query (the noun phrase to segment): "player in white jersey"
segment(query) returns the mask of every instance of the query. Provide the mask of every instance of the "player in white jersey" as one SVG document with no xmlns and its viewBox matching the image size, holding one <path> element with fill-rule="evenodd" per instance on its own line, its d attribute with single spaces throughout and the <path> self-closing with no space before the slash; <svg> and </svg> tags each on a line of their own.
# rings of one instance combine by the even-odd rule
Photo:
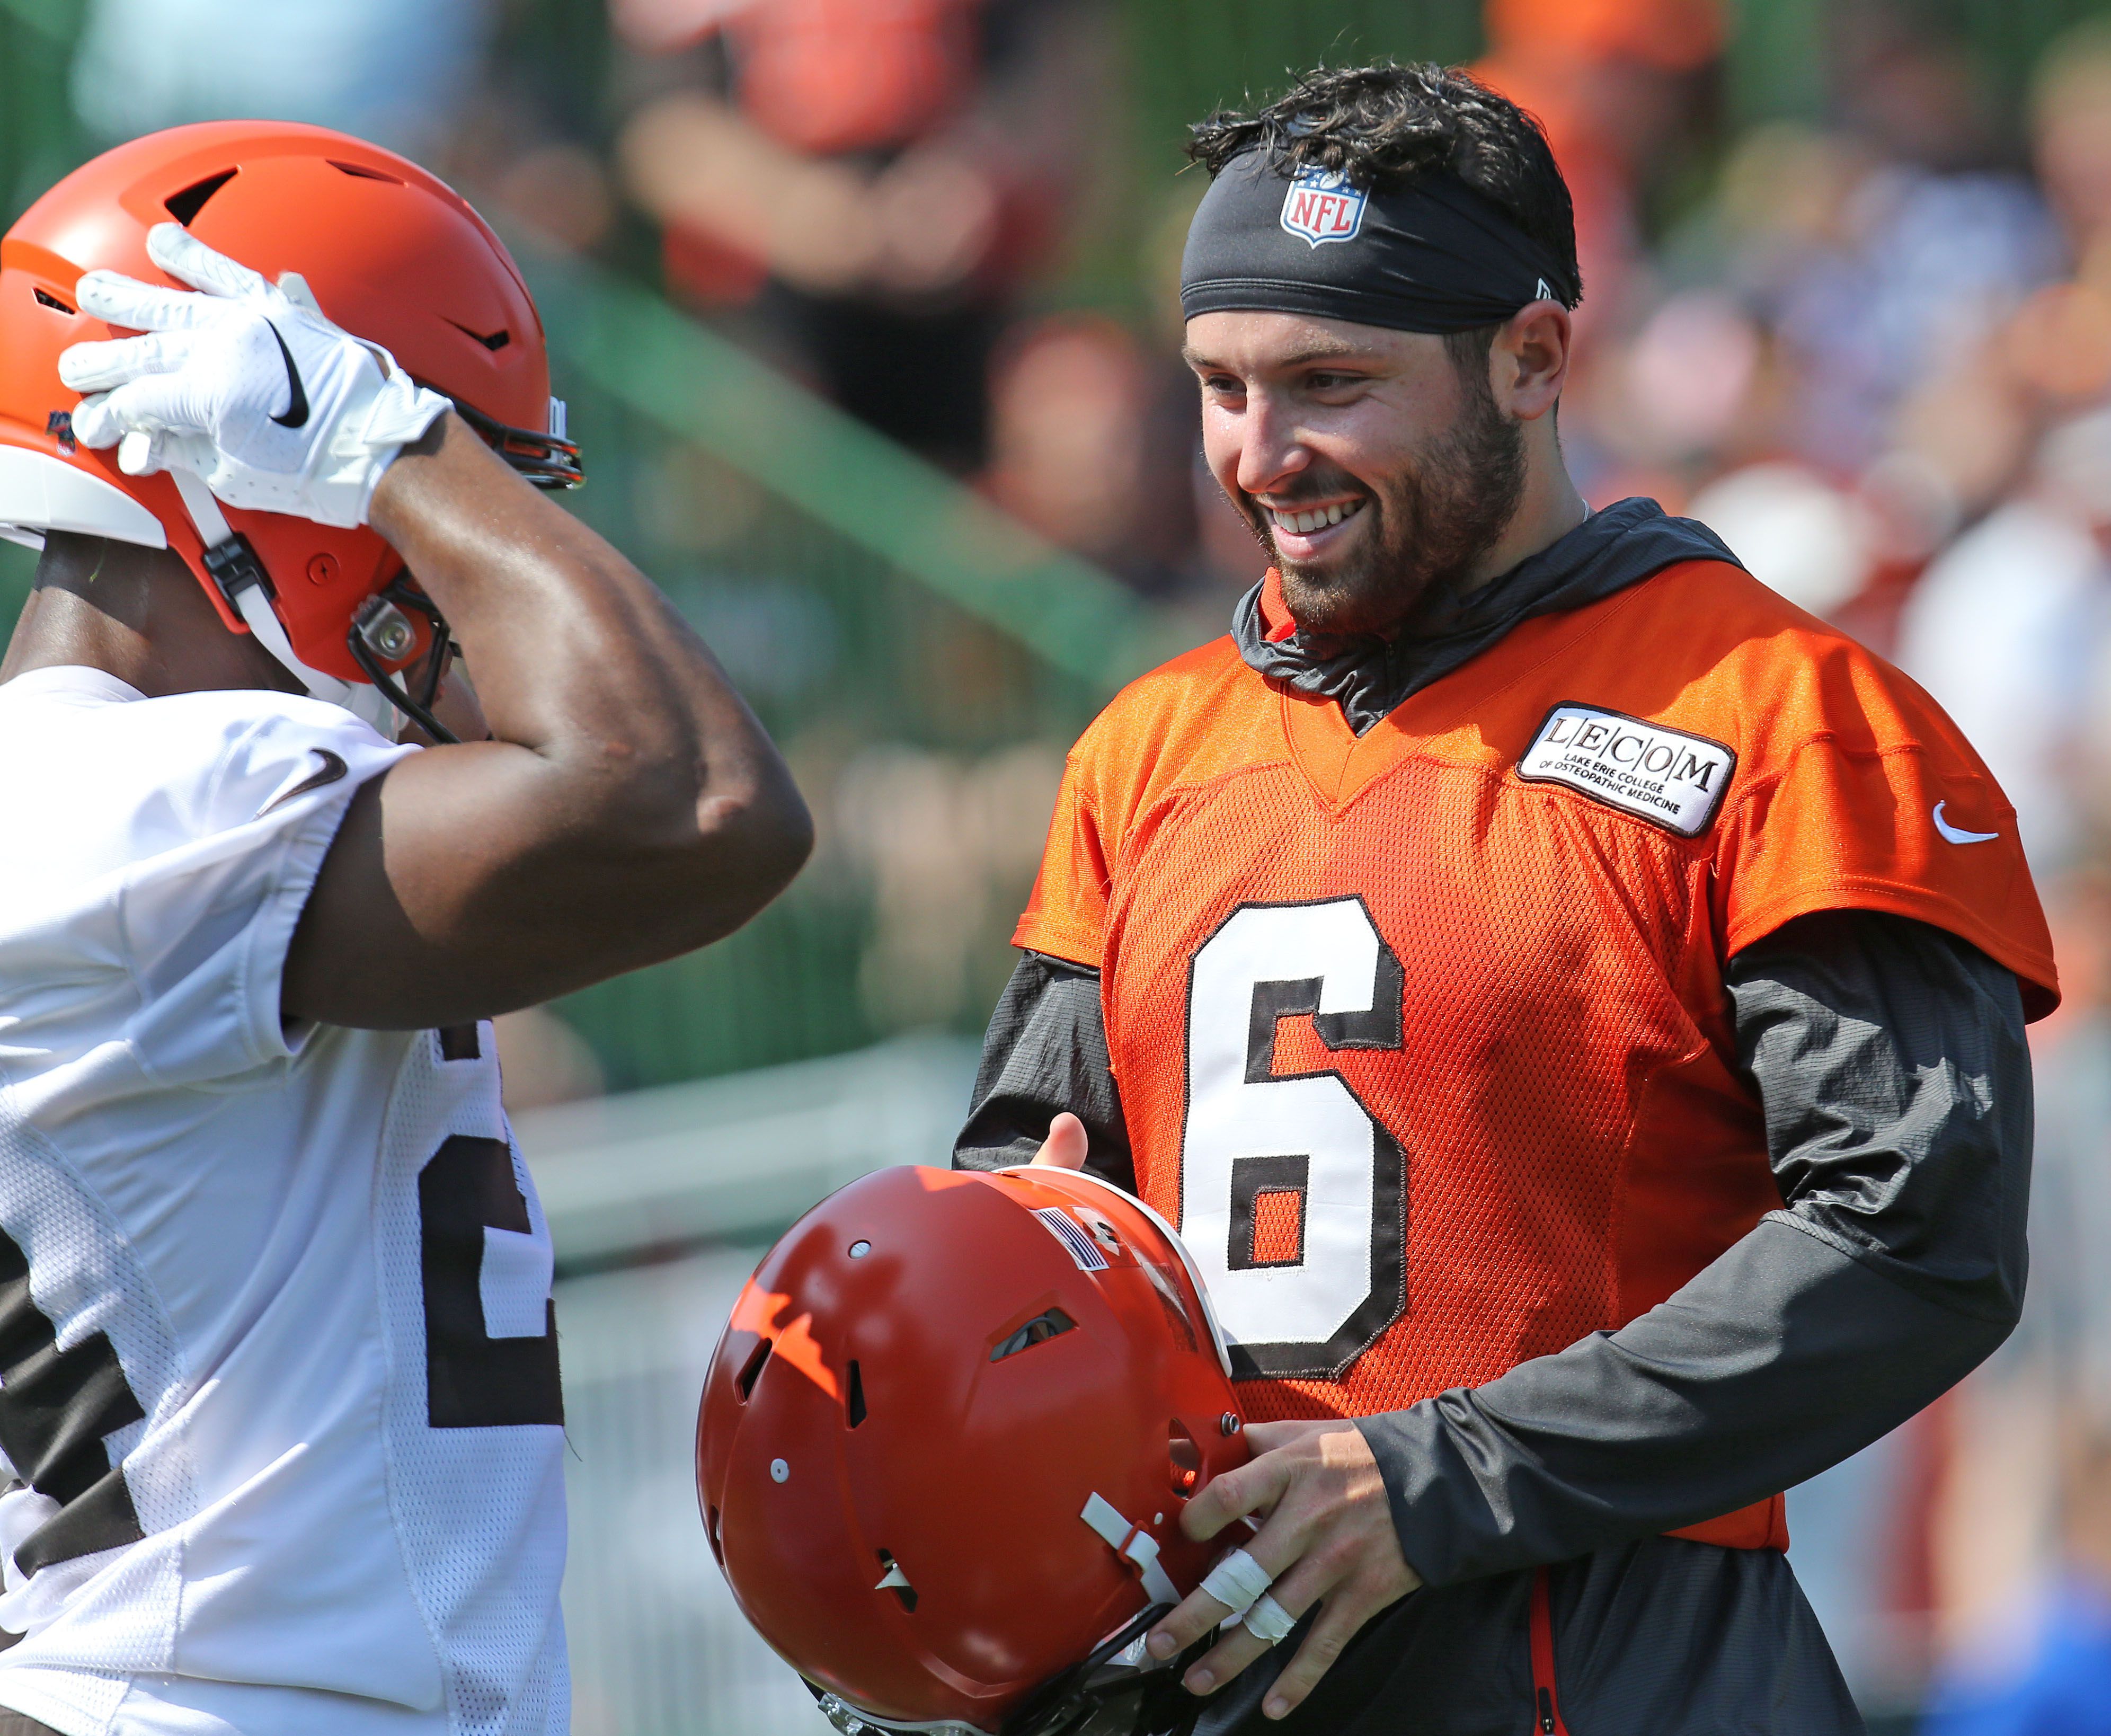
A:
<svg viewBox="0 0 2111 1736">
<path fill-rule="evenodd" d="M 0 532 L 43 543 L 36 587 L 0 666 L 0 1736 L 355 1736 L 562 1732 L 570 1709 L 558 1593 L 565 1554 L 559 1370 L 548 1230 L 502 1111 L 489 1016 L 708 942 L 746 920 L 797 871 L 810 825 L 780 759 L 697 639 L 616 552 L 522 481 L 575 479 L 577 451 L 539 416 L 547 390 L 540 325 L 504 250 L 458 199 L 401 159 L 318 130 L 235 123 L 125 146 L 55 189 L 0 244 Z M 384 695 L 425 720 L 438 746 L 397 743 Z M 453 643 L 475 672 L 477 695 L 441 687 Z"/>
</svg>

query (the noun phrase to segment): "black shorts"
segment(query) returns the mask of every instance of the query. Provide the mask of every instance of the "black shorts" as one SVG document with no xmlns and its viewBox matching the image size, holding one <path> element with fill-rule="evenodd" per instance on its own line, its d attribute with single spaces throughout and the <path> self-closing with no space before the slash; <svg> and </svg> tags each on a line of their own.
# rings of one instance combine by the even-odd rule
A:
<svg viewBox="0 0 2111 1736">
<path fill-rule="evenodd" d="M 1563 1720 L 1572 1736 L 1704 1736 L 1732 1729 L 1752 1736 L 1863 1736 L 1864 1725 L 1786 1557 L 1771 1550 L 1738 1550 L 1655 1537 L 1556 1566 L 1549 1570 L 1555 1676 Z M 1499 1575 L 1414 1593 L 1371 1621 L 1303 1705 L 1280 1723 L 1260 1716 L 1264 1690 L 1304 1637 L 1302 1628 L 1205 1704 L 1194 1736 L 1516 1736 L 1537 1727 L 1528 1625 L 1531 1572 Z"/>
</svg>

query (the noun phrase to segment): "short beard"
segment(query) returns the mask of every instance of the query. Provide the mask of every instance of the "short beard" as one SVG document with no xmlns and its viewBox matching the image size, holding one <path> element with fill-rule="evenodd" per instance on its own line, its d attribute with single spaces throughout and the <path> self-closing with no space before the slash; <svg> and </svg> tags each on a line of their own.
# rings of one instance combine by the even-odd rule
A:
<svg viewBox="0 0 2111 1736">
<path fill-rule="evenodd" d="M 1522 428 L 1498 408 L 1487 380 L 1487 349 L 1477 347 L 1470 362 L 1455 348 L 1464 398 L 1452 428 L 1428 443 L 1410 468 L 1373 486 L 1361 513 L 1375 516 L 1359 557 L 1346 565 L 1323 570 L 1283 560 L 1276 549 L 1271 521 L 1248 497 L 1242 504 L 1280 573 L 1285 602 L 1301 631 L 1321 634 L 1387 634 L 1409 620 L 1419 607 L 1460 594 L 1472 569 L 1505 530 L 1516 513 L 1524 489 L 1526 466 Z M 1337 491 L 1332 478 L 1314 476 L 1312 496 Z"/>
</svg>

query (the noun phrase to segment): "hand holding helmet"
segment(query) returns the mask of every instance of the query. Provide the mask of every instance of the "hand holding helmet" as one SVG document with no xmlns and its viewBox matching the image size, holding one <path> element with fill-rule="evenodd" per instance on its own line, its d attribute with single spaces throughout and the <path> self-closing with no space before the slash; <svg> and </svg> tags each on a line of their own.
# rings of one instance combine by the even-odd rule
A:
<svg viewBox="0 0 2111 1736">
<path fill-rule="evenodd" d="M 1052 1162 L 987 1175 L 909 1168 L 878 1171 L 815 1207 L 764 1260 L 741 1297 L 715 1357 L 699 1416 L 699 1485 L 707 1541 L 750 1621 L 809 1680 L 838 1729 L 1094 1736 L 1178 1725 L 1190 1705 L 1174 1671 L 1144 1652 L 1143 1634 L 1201 1584 L 1222 1547 L 1196 1541 L 1181 1520 L 1199 1493 L 1247 1460 L 1244 1425 L 1205 1291 L 1176 1234 L 1144 1205 L 1092 1175 Z"/>
<path fill-rule="evenodd" d="M 208 247 L 177 223 L 161 222 L 148 231 L 148 257 L 193 292 L 152 285 L 112 270 L 89 270 L 79 279 L 81 311 L 143 336 L 71 345 L 60 357 L 60 378 L 72 389 L 92 393 L 73 414 L 74 436 L 90 448 L 120 445 L 120 467 L 135 476 L 178 467 L 199 476 L 219 499 L 234 507 L 280 512 L 345 529 L 364 525 L 375 487 L 396 453 L 449 407 L 446 398 L 416 385 L 386 351 L 346 333 L 325 317 L 299 276 L 288 273 L 278 285 Z"/>
<path fill-rule="evenodd" d="M 1353 1421 L 1330 1420 L 1252 1425 L 1246 1433 L 1255 1458 L 1215 1479 L 1183 1512 L 1183 1529 L 1196 1540 L 1241 1537 L 1242 1520 L 1260 1525 L 1147 1638 L 1149 1655 L 1169 1661 L 1214 1635 L 1208 1652 L 1187 1666 L 1183 1681 L 1193 1694 L 1214 1693 L 1287 1638 L 1309 1612 L 1319 1611 L 1301 1644 L 1268 1688 L 1263 1710 L 1268 1718 L 1282 1718 L 1301 1703 L 1359 1630 L 1378 1612 L 1420 1587 L 1421 1579 L 1402 1554 L 1387 1493 L 1375 1457 Z"/>
</svg>

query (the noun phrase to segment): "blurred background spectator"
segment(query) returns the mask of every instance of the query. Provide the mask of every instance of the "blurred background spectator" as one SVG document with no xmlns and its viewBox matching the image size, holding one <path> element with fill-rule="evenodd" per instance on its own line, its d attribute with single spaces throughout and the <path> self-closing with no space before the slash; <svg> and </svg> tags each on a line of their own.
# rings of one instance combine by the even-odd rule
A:
<svg viewBox="0 0 2111 1736">
<path fill-rule="evenodd" d="M 624 189 L 661 224 L 669 283 L 701 307 L 753 308 L 752 332 L 785 366 L 812 379 L 853 414 L 926 457 L 965 471 L 985 457 L 991 348 L 1022 280 L 1046 257 L 1074 192 L 1106 54 L 1099 15 L 1087 0 L 611 0 L 613 26 L 637 57 L 638 107 L 621 127 L 615 151 Z"/>
<path fill-rule="evenodd" d="M 2068 1004 L 2036 1034 L 2041 1132 L 2026 1323 L 1986 1370 L 1890 1438 L 1791 1496 L 1798 1568 L 1876 1729 L 1957 1736 L 2111 1731 L 2111 0 L 0 0 L 0 202 L 9 214 L 102 143 L 182 120 L 267 113 L 359 130 L 432 162 L 504 224 L 541 298 L 592 480 L 572 504 L 641 560 L 720 649 L 792 757 L 822 829 L 815 865 L 784 901 L 721 948 L 504 1022 L 509 1088 L 559 1229 L 581 1510 L 603 1516 L 574 1613 L 582 1733 L 811 1730 L 813 1717 L 730 1616 L 693 1538 L 670 1532 L 695 1373 L 750 1244 L 858 1164 L 937 1152 L 997 986 L 1068 741 L 1124 676 L 1220 627 L 1260 553 L 1201 465 L 1172 286 L 1200 179 L 1178 157 L 1187 123 L 1279 86 L 1287 67 L 1391 56 L 1461 61 L 1541 116 L 1575 191 L 1587 293 L 1562 435 L 1595 503 L 1643 492 L 1711 524 L 1762 579 L 1898 661 L 1957 716 L 2009 791 L 2057 929 Z M 20 595 L 27 557 L 0 549 L 0 601 Z"/>
</svg>

